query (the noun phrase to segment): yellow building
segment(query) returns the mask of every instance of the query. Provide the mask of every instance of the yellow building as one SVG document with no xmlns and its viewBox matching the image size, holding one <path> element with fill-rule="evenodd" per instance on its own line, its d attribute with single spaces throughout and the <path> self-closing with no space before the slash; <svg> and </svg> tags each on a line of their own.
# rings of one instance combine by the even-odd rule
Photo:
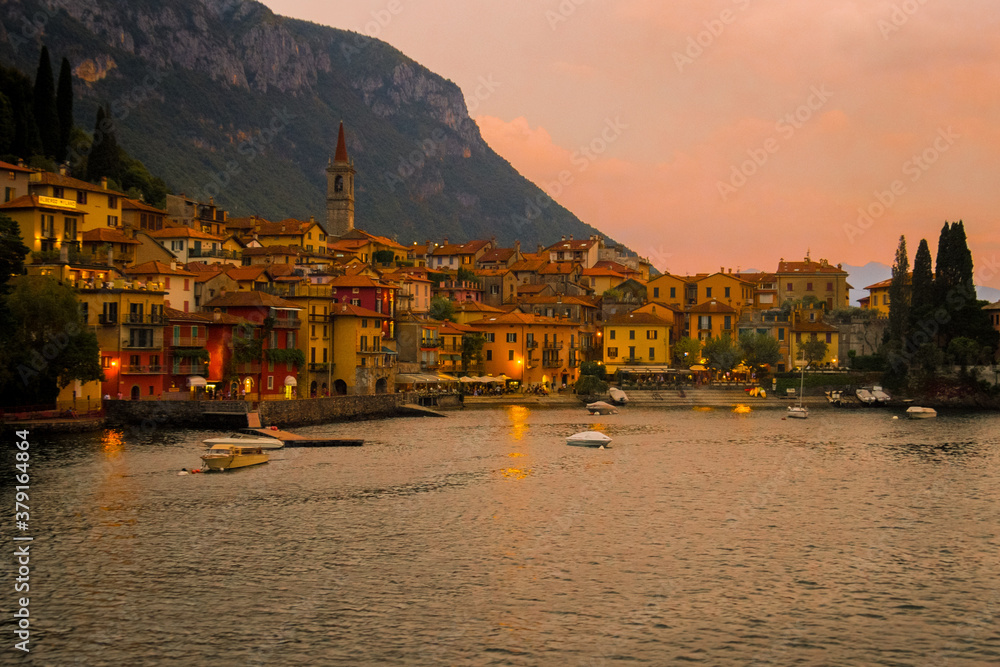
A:
<svg viewBox="0 0 1000 667">
<path fill-rule="evenodd" d="M 880 316 L 888 317 L 890 309 L 890 290 L 892 279 L 890 278 L 883 281 L 876 283 L 865 288 L 869 294 L 866 307 L 872 310 L 876 310 Z M 909 292 L 912 273 L 908 273 L 906 281 L 906 288 Z"/>
<path fill-rule="evenodd" d="M 581 280 L 585 286 L 589 287 L 595 294 L 599 295 L 617 286 L 626 280 L 626 276 L 622 273 L 603 267 L 594 267 L 581 270 Z"/>
<path fill-rule="evenodd" d="M 719 272 L 699 278 L 696 283 L 696 299 L 697 303 L 703 303 L 714 299 L 735 309 L 737 316 L 742 313 L 745 308 L 752 306 L 754 294 L 754 285 L 739 278 L 736 274 Z"/>
<path fill-rule="evenodd" d="M 839 330 L 824 321 L 824 310 L 820 307 L 794 309 L 791 314 L 788 368 L 794 368 L 800 366 L 803 358 L 802 346 L 805 342 L 820 340 L 826 344 L 826 352 L 822 359 L 814 362 L 812 366 L 839 366 Z"/>
<path fill-rule="evenodd" d="M 686 289 L 688 281 L 684 278 L 670 274 L 665 273 L 651 280 L 647 284 L 647 299 L 651 301 L 656 301 L 660 303 L 682 305 L 686 303 Z"/>
<path fill-rule="evenodd" d="M 502 374 L 526 386 L 539 384 L 549 387 L 573 384 L 577 379 L 579 362 L 577 355 L 579 338 L 578 325 L 574 322 L 558 318 L 549 318 L 515 311 L 509 313 L 493 314 L 469 323 L 470 328 L 483 334 L 486 340 L 483 348 L 484 368 L 487 375 L 498 376 Z"/>
<path fill-rule="evenodd" d="M 299 369 L 299 378 L 302 395 L 310 397 L 326 396 L 333 393 L 333 363 L 334 359 L 333 326 L 330 315 L 333 306 L 330 286 L 311 285 L 298 288 L 295 294 L 285 298 L 301 307 L 306 315 L 302 320 L 302 327 L 297 338 L 298 346 L 307 361 L 304 368 Z"/>
<path fill-rule="evenodd" d="M 124 193 L 107 189 L 107 179 L 102 179 L 99 186 L 61 174 L 46 172 L 35 172 L 29 176 L 29 194 L 64 201 L 63 207 L 86 214 L 79 232 L 100 227 L 117 227 L 121 226 L 122 204 L 125 197 Z"/>
<path fill-rule="evenodd" d="M 333 348 L 333 389 L 335 394 L 369 395 L 394 391 L 396 367 L 396 353 L 383 338 L 383 329 L 390 316 L 347 303 L 337 303 L 331 305 Z"/>
<path fill-rule="evenodd" d="M 627 368 L 631 370 L 640 370 L 644 367 L 656 366 L 665 367 L 670 365 L 673 325 L 673 312 L 666 307 L 649 304 L 633 311 L 614 315 L 605 320 L 603 332 L 603 361 L 608 373 L 612 374 L 620 368 Z"/>
<path fill-rule="evenodd" d="M 824 259 L 813 261 L 807 256 L 802 262 L 789 262 L 782 259 L 775 274 L 778 297 L 777 307 L 789 300 L 800 301 L 808 297 L 812 297 L 825 306 L 827 310 L 850 307 L 849 291 L 851 287 L 847 282 L 847 273 L 839 265 L 833 266 Z"/>
<path fill-rule="evenodd" d="M 454 375 L 460 373 L 464 370 L 462 364 L 463 336 L 474 331 L 471 327 L 449 322 L 444 322 L 438 328 L 439 347 L 437 351 L 438 355 L 438 372 Z M 479 374 L 478 368 L 474 368 L 476 360 L 469 360 L 469 371 Z"/>
<path fill-rule="evenodd" d="M 739 315 L 735 308 L 713 299 L 706 302 L 687 309 L 687 337 L 699 340 L 703 343 L 710 338 L 717 338 L 723 335 L 735 337 Z"/>
<path fill-rule="evenodd" d="M 26 195 L 0 205 L 0 212 L 10 217 L 19 225 L 22 241 L 32 253 L 60 252 L 63 248 L 76 252 L 80 250 L 85 214 L 76 208 L 74 203 L 67 200 L 35 195 Z"/>
</svg>

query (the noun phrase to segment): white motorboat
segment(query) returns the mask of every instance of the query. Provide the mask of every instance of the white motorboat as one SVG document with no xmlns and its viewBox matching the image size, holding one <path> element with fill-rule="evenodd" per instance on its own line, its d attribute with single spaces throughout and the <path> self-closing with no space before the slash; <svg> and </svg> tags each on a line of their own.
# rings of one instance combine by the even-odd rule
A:
<svg viewBox="0 0 1000 667">
<path fill-rule="evenodd" d="M 861 388 L 856 390 L 855 395 L 863 404 L 868 405 L 875 405 L 877 401 L 870 390 L 866 388 Z"/>
<path fill-rule="evenodd" d="M 935 409 L 931 408 L 915 406 L 911 406 L 906 410 L 907 417 L 911 419 L 922 419 L 933 418 L 937 416 L 937 413 Z"/>
<path fill-rule="evenodd" d="M 210 470 L 224 470 L 261 464 L 269 461 L 269 454 L 257 446 L 243 446 L 227 444 L 215 444 L 201 457 L 206 467 Z"/>
<path fill-rule="evenodd" d="M 566 439 L 568 445 L 586 447 L 609 447 L 612 439 L 608 436 L 602 433 L 595 431 L 585 431 L 568 437 Z"/>
<path fill-rule="evenodd" d="M 256 447 L 265 450 L 279 449 L 284 447 L 284 442 L 276 438 L 267 437 L 259 435 L 253 435 L 242 433 L 232 433 L 227 436 L 221 436 L 207 439 L 202 442 L 210 449 L 216 445 L 235 445 L 241 447 Z"/>
<path fill-rule="evenodd" d="M 872 396 L 878 404 L 882 405 L 886 405 L 891 401 L 891 397 L 888 393 L 884 391 L 882 387 L 877 385 L 872 387 L 871 392 Z"/>
<path fill-rule="evenodd" d="M 611 402 L 615 405 L 624 406 L 628 401 L 628 397 L 624 391 L 615 387 L 611 387 L 609 391 Z"/>
<path fill-rule="evenodd" d="M 586 406 L 590 414 L 604 415 L 617 414 L 618 412 L 616 407 L 604 401 L 597 401 L 592 403 L 591 403 Z"/>
</svg>

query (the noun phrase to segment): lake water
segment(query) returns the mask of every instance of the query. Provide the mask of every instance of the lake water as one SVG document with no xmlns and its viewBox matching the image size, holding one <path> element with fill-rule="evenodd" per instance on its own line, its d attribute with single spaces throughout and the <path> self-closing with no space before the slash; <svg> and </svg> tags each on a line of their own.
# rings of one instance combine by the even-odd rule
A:
<svg viewBox="0 0 1000 667">
<path fill-rule="evenodd" d="M 328 665 L 601 665 L 638 664 L 979 665 L 1000 663 L 1000 415 L 946 415 L 927 421 L 894 420 L 888 411 L 814 411 L 807 421 L 784 420 L 780 411 L 624 409 L 618 416 L 590 417 L 580 409 L 495 408 L 452 412 L 447 419 L 413 418 L 303 428 L 300 432 L 367 439 L 362 448 L 284 449 L 266 465 L 219 474 L 176 476 L 178 469 L 198 467 L 204 431 L 110 431 L 81 438 L 34 439 L 31 464 L 33 664 Z M 564 436 L 592 428 L 614 437 L 610 450 L 567 447 Z"/>
</svg>

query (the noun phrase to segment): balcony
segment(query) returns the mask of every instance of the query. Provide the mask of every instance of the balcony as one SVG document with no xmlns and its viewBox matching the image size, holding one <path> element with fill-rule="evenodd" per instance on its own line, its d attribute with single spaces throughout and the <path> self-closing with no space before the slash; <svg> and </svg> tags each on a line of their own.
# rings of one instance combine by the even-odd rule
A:
<svg viewBox="0 0 1000 667">
<path fill-rule="evenodd" d="M 171 374 L 176 375 L 203 375 L 206 371 L 206 364 L 200 363 L 187 363 L 185 364 L 175 364 L 171 369 Z"/>
<path fill-rule="evenodd" d="M 330 316 L 324 313 L 310 313 L 308 316 L 309 321 L 316 322 L 324 322 L 328 321 Z"/>
<path fill-rule="evenodd" d="M 165 325 L 165 319 L 163 315 L 159 314 L 150 314 L 144 315 L 140 313 L 125 313 L 122 317 L 122 323 L 132 325 Z"/>
<path fill-rule="evenodd" d="M 542 360 L 542 368 L 558 368 L 562 366 L 562 361 L 557 357 L 555 358 L 548 358 Z"/>
<path fill-rule="evenodd" d="M 123 374 L 133 375 L 140 374 L 160 374 L 164 372 L 163 366 L 159 365 L 130 365 L 124 367 L 122 371 Z"/>
<path fill-rule="evenodd" d="M 169 345 L 173 347 L 205 347 L 207 343 L 207 335 L 191 336 L 176 336 L 169 338 Z"/>
<path fill-rule="evenodd" d="M 215 258 L 237 260 L 242 260 L 242 256 L 241 252 L 218 249 L 215 250 L 195 247 L 188 250 L 188 258 Z"/>
<path fill-rule="evenodd" d="M 154 339 L 130 339 L 122 341 L 121 347 L 123 350 L 128 349 L 148 349 L 162 349 L 162 342 Z"/>
<path fill-rule="evenodd" d="M 539 345 L 537 341 L 531 340 L 525 342 L 525 348 L 529 350 L 537 349 Z"/>
<path fill-rule="evenodd" d="M 301 326 L 301 320 L 297 317 L 292 318 L 276 318 L 274 322 L 274 328 L 279 329 L 299 329 Z"/>
<path fill-rule="evenodd" d="M 543 349 L 548 350 L 559 350 L 563 349 L 564 343 L 555 341 L 545 341 L 543 345 Z"/>
<path fill-rule="evenodd" d="M 330 364 L 324 363 L 308 363 L 308 371 L 311 373 L 328 372 L 330 369 Z"/>
<path fill-rule="evenodd" d="M 440 347 L 440 351 L 446 353 L 450 352 L 453 353 L 460 353 L 463 351 L 463 347 L 460 343 L 459 345 L 454 344 L 450 345 L 443 345 Z"/>
<path fill-rule="evenodd" d="M 440 339 L 422 339 L 420 345 L 421 348 L 428 349 L 434 349 L 440 347 L 441 344 Z"/>
<path fill-rule="evenodd" d="M 98 314 L 98 321 L 99 325 L 104 326 L 113 326 L 118 324 L 117 315 Z"/>
</svg>

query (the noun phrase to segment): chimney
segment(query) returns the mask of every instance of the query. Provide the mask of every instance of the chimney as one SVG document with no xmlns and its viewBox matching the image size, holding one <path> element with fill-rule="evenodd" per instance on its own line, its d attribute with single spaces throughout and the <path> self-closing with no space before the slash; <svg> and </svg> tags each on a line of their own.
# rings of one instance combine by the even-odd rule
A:
<svg viewBox="0 0 1000 667">
<path fill-rule="evenodd" d="M 170 266 L 171 270 L 177 270 L 177 260 L 175 259 L 171 259 Z"/>
<path fill-rule="evenodd" d="M 541 253 L 545 250 L 544 249 L 541 243 L 537 244 L 537 253 Z"/>
<path fill-rule="evenodd" d="M 517 240 L 514 243 L 514 249 L 516 254 L 520 254 L 520 242 L 521 241 Z"/>
<path fill-rule="evenodd" d="M 108 178 L 105 176 L 100 179 L 100 185 L 102 189 L 107 190 L 108 188 Z"/>
<path fill-rule="evenodd" d="M 218 322 L 221 318 L 221 312 L 219 308 L 215 308 L 213 311 L 213 317 L 214 321 Z M 222 290 L 222 294 L 224 295 L 225 291 L 226 290 Z"/>
<path fill-rule="evenodd" d="M 67 169 L 65 164 L 60 164 L 59 167 L 58 171 L 60 175 L 65 176 L 67 175 Z"/>
<path fill-rule="evenodd" d="M 564 235 L 561 236 L 561 241 L 566 241 L 566 236 Z"/>
<path fill-rule="evenodd" d="M 574 238 L 572 234 L 569 237 L 569 239 L 571 242 Z"/>
<path fill-rule="evenodd" d="M 444 237 L 443 241 L 443 245 L 446 246 L 450 243 L 449 242 L 448 237 Z"/>
</svg>

